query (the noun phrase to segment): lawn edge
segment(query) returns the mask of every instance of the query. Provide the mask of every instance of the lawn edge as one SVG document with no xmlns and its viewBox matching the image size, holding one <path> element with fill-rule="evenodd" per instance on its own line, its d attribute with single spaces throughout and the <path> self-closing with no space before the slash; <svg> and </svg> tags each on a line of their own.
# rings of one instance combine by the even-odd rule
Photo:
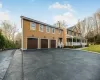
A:
<svg viewBox="0 0 100 80">
<path fill-rule="evenodd" d="M 64 48 L 65 49 L 73 50 L 77 50 L 86 52 L 90 52 L 98 54 L 100 54 L 99 52 L 90 51 L 86 50 L 81 50 L 85 48 L 80 49 L 76 49 Z"/>
</svg>

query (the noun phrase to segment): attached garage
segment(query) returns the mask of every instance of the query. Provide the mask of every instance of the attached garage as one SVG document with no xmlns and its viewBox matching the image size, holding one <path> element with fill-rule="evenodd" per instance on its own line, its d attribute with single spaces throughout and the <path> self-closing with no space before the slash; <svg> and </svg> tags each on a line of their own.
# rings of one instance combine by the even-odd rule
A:
<svg viewBox="0 0 100 80">
<path fill-rule="evenodd" d="M 48 39 L 41 39 L 41 48 L 48 48 Z"/>
<path fill-rule="evenodd" d="M 27 49 L 37 49 L 38 47 L 38 39 L 36 38 L 27 38 Z"/>
<path fill-rule="evenodd" d="M 51 40 L 51 48 L 56 48 L 56 40 Z"/>
</svg>

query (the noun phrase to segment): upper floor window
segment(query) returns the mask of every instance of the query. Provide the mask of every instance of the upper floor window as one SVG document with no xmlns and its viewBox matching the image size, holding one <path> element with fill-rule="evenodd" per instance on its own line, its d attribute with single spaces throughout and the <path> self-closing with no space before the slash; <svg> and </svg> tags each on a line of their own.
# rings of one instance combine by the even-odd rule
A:
<svg viewBox="0 0 100 80">
<path fill-rule="evenodd" d="M 61 34 L 61 30 L 59 30 L 59 34 Z"/>
<path fill-rule="evenodd" d="M 67 29 L 67 34 L 69 34 L 69 31 Z"/>
<path fill-rule="evenodd" d="M 36 23 L 32 22 L 30 22 L 30 27 L 32 30 L 36 30 Z"/>
<path fill-rule="evenodd" d="M 72 31 L 70 31 L 70 35 L 72 35 Z"/>
<path fill-rule="evenodd" d="M 76 36 L 76 32 L 74 32 L 74 36 Z"/>
<path fill-rule="evenodd" d="M 39 31 L 43 32 L 43 26 L 44 25 L 40 24 L 39 29 Z"/>
<path fill-rule="evenodd" d="M 55 28 L 52 28 L 52 33 L 55 33 Z"/>
<path fill-rule="evenodd" d="M 50 32 L 50 27 L 46 26 L 46 32 Z"/>
</svg>

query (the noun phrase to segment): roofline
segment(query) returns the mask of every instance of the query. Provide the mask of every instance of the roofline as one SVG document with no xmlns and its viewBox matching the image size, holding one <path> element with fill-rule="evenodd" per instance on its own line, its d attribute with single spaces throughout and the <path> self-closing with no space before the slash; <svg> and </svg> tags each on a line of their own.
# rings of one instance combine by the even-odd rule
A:
<svg viewBox="0 0 100 80">
<path fill-rule="evenodd" d="M 62 30 L 64 29 L 57 28 L 57 27 L 43 22 L 30 18 L 24 16 L 20 16 L 21 18 L 27 20 L 31 21 L 42 24 L 50 27 Z"/>
<path fill-rule="evenodd" d="M 74 32 L 75 32 L 75 31 L 68 29 L 67 30 Z M 78 34 L 82 34 L 80 33 L 78 32 Z"/>
</svg>

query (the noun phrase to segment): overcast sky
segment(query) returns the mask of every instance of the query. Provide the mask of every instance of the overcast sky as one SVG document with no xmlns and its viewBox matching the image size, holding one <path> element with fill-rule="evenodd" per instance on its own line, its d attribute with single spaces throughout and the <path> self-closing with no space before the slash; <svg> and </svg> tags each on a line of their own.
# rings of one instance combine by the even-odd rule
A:
<svg viewBox="0 0 100 80">
<path fill-rule="evenodd" d="M 0 20 L 10 20 L 15 23 L 16 23 L 17 26 L 20 31 L 21 31 L 20 22 L 20 16 L 22 15 L 28 17 L 48 23 L 52 25 L 53 24 L 57 21 L 60 20 L 65 20 L 68 25 L 69 26 L 73 26 L 71 25 L 77 24 L 75 23 L 79 20 L 77 19 L 83 19 L 88 16 L 91 16 L 96 10 L 100 8 L 100 0 L 0 0 Z"/>
</svg>

